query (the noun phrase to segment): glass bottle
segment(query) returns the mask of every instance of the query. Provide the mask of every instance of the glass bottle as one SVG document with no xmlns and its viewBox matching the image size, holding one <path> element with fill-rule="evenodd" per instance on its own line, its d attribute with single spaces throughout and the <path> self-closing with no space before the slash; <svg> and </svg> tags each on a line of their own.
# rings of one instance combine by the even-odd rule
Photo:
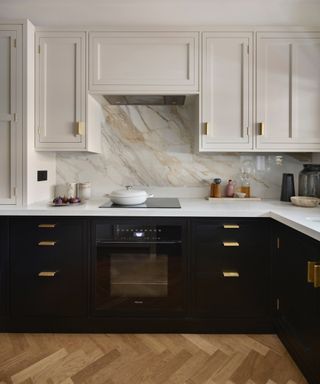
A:
<svg viewBox="0 0 320 384">
<path fill-rule="evenodd" d="M 241 185 L 240 190 L 241 192 L 246 194 L 245 197 L 245 198 L 249 198 L 251 197 L 250 186 L 250 177 L 248 173 L 243 173 L 241 176 Z"/>
<path fill-rule="evenodd" d="M 299 196 L 307 196 L 316 197 L 320 198 L 320 164 L 303 164 L 303 170 L 299 174 Z"/>
</svg>

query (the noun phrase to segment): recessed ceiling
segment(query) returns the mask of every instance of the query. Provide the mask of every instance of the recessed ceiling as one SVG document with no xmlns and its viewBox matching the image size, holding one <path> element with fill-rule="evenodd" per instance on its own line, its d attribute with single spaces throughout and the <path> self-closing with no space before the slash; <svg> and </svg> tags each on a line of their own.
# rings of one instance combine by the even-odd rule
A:
<svg viewBox="0 0 320 384">
<path fill-rule="evenodd" d="M 0 19 L 21 19 L 28 18 L 36 25 L 44 26 L 63 25 L 89 25 L 132 26 L 141 25 L 145 26 L 192 25 L 235 25 L 254 24 L 259 25 L 263 24 L 274 25 L 320 25 L 320 0 L 314 0 L 0 0 Z"/>
</svg>

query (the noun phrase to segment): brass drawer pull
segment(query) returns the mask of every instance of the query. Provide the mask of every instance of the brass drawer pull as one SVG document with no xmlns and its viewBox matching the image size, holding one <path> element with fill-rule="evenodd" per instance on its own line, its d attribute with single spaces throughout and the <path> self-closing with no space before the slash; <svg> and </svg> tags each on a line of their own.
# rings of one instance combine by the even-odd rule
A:
<svg viewBox="0 0 320 384">
<path fill-rule="evenodd" d="M 56 226 L 56 224 L 40 224 L 39 223 L 38 228 L 55 228 Z"/>
<path fill-rule="evenodd" d="M 83 136 L 85 133 L 85 123 L 82 121 L 77 121 L 76 124 L 76 129 L 75 134 L 81 136 Z"/>
<path fill-rule="evenodd" d="M 226 278 L 238 278 L 240 277 L 239 273 L 234 271 L 235 272 L 231 272 L 223 271 L 223 276 Z"/>
<path fill-rule="evenodd" d="M 314 277 L 315 275 L 314 268 L 316 264 L 316 262 L 310 261 L 308 261 L 307 274 L 307 279 L 308 283 L 314 283 Z"/>
<path fill-rule="evenodd" d="M 40 277 L 55 277 L 55 276 L 57 273 L 57 271 L 41 271 L 43 272 L 39 272 L 38 275 Z"/>
<path fill-rule="evenodd" d="M 314 268 L 314 288 L 320 288 L 320 265 L 315 265 Z"/>
<path fill-rule="evenodd" d="M 40 241 L 38 244 L 38 246 L 55 246 L 56 242 L 57 241 Z"/>
<path fill-rule="evenodd" d="M 239 229 L 240 227 L 239 225 L 235 224 L 224 224 L 223 227 L 225 229 Z"/>
<path fill-rule="evenodd" d="M 238 247 L 241 245 L 237 242 L 223 242 L 223 246 L 226 247 Z"/>
</svg>

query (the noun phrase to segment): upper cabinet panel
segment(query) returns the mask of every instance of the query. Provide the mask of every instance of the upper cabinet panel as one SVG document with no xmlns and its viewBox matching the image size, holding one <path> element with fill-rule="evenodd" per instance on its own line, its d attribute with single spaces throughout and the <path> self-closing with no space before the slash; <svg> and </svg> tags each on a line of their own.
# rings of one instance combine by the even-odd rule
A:
<svg viewBox="0 0 320 384">
<path fill-rule="evenodd" d="M 89 90 L 96 93 L 129 92 L 198 92 L 198 46 L 199 32 L 91 32 L 90 36 L 89 55 Z"/>
<path fill-rule="evenodd" d="M 20 25 L 0 25 L 0 204 L 17 204 L 17 193 L 18 175 L 21 174 L 21 164 L 20 160 L 22 132 L 22 29 Z"/>
<path fill-rule="evenodd" d="M 86 112 L 85 103 L 86 99 L 85 74 L 85 32 L 38 32 L 36 36 L 37 43 L 36 76 L 36 93 L 37 97 L 36 110 L 36 116 L 37 138 L 36 143 L 37 149 L 49 149 L 53 150 L 66 149 L 84 149 L 86 145 L 85 136 L 85 130 Z"/>
<path fill-rule="evenodd" d="M 257 33 L 257 102 L 256 106 L 257 120 L 257 149 L 264 150 L 275 150 L 294 151 L 310 150 L 320 151 L 320 33 L 299 33 L 295 32 L 281 33 Z"/>
<path fill-rule="evenodd" d="M 200 151 L 230 151 L 252 150 L 252 76 L 253 52 L 252 47 L 253 33 L 241 32 L 210 32 L 203 33 L 202 48 L 203 46 L 202 57 L 202 131 L 200 135 Z"/>
</svg>

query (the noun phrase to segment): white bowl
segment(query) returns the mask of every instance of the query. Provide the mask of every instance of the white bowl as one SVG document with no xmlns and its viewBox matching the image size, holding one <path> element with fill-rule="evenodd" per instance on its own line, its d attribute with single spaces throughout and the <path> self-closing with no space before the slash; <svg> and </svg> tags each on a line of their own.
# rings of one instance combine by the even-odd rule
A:
<svg viewBox="0 0 320 384">
<path fill-rule="evenodd" d="M 320 199 L 316 198 L 317 197 L 299 196 L 293 196 L 290 198 L 293 205 L 303 207 L 315 207 L 319 205 Z"/>
<path fill-rule="evenodd" d="M 147 198 L 152 197 L 154 196 L 150 194 L 149 195 L 146 191 L 140 190 L 136 190 L 131 187 L 133 186 L 127 186 L 126 189 L 116 190 L 118 191 L 113 191 L 111 194 L 107 195 L 111 200 L 114 204 L 121 205 L 138 205 L 143 204 L 146 200 Z"/>
</svg>

